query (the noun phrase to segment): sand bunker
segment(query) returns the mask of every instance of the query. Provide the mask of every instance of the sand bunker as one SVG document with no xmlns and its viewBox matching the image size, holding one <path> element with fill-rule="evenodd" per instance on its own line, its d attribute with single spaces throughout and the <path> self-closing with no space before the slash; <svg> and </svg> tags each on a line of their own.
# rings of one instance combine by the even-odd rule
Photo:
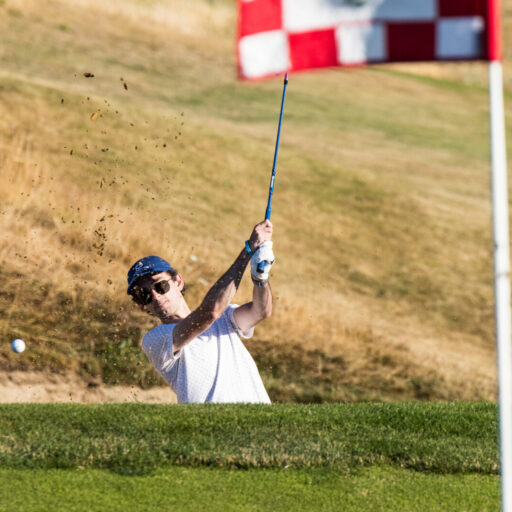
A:
<svg viewBox="0 0 512 512">
<path fill-rule="evenodd" d="M 43 372 L 28 372 L 16 371 L 12 372 L 0 373 L 0 403 L 18 403 L 35 402 L 39 403 L 58 402 L 94 403 L 109 402 L 133 402 L 156 403 L 177 403 L 176 396 L 169 387 L 157 387 L 147 390 L 143 390 L 135 386 L 109 386 L 88 380 L 83 379 L 75 374 L 62 375 Z"/>
</svg>

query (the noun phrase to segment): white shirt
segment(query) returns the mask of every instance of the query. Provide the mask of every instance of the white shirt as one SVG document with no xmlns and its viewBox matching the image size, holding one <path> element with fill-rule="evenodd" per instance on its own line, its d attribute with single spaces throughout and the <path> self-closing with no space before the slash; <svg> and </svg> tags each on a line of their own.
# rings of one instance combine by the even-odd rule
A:
<svg viewBox="0 0 512 512">
<path fill-rule="evenodd" d="M 218 320 L 213 323 L 208 329 L 194 339 L 173 355 L 173 331 L 176 324 L 161 324 L 144 335 L 142 346 L 150 362 L 175 392 L 179 403 L 228 402 L 271 403 L 253 359 L 243 344 L 239 336 L 251 338 L 254 328 L 242 333 L 234 321 L 233 312 L 238 306 L 230 305 Z"/>
</svg>

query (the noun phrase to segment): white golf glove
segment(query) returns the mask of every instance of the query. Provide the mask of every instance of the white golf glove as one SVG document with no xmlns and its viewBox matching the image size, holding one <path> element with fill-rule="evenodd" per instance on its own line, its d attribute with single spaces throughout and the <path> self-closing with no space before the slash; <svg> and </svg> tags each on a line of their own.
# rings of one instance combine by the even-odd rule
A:
<svg viewBox="0 0 512 512">
<path fill-rule="evenodd" d="M 272 249 L 273 245 L 273 241 L 266 241 L 261 244 L 251 258 L 251 274 L 253 281 L 257 284 L 266 284 L 269 278 L 269 272 L 275 260 L 274 254 Z"/>
</svg>

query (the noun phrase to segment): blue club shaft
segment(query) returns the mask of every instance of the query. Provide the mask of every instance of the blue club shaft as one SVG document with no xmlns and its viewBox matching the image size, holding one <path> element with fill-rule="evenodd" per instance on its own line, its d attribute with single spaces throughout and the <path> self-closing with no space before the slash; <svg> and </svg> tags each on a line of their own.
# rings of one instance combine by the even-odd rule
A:
<svg viewBox="0 0 512 512">
<path fill-rule="evenodd" d="M 284 84 L 281 105 L 277 136 L 273 164 L 272 172 L 269 191 L 267 206 L 265 215 L 265 219 L 269 221 L 271 214 L 271 205 L 273 194 L 275 180 L 276 168 L 280 138 L 281 129 L 283 114 L 285 98 L 286 90 L 288 82 L 288 73 L 286 73 L 284 80 Z"/>
</svg>

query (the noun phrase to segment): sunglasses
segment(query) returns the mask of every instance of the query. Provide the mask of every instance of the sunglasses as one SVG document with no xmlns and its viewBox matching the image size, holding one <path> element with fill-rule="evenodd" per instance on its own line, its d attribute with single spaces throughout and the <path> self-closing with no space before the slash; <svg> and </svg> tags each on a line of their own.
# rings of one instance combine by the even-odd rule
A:
<svg viewBox="0 0 512 512">
<path fill-rule="evenodd" d="M 138 304 L 143 306 L 148 305 L 152 302 L 153 298 L 152 294 L 152 290 L 155 290 L 159 295 L 163 295 L 170 290 L 170 280 L 165 280 L 154 283 L 150 289 L 140 287 L 135 285 L 132 292 L 132 298 L 134 302 Z"/>
</svg>

